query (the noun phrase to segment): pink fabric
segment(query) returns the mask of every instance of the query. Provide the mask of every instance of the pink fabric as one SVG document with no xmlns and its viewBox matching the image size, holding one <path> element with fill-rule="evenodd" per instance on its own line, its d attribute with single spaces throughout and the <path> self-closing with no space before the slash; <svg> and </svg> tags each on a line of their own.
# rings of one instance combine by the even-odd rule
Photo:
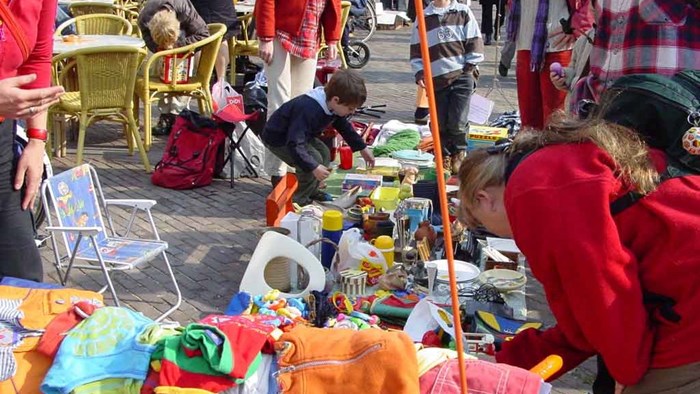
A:
<svg viewBox="0 0 700 394">
<path fill-rule="evenodd" d="M 293 36 L 288 32 L 281 30 L 277 30 L 277 38 L 288 53 L 294 56 L 306 59 L 313 59 L 317 57 L 320 33 L 320 18 L 324 10 L 326 4 L 326 0 L 308 0 L 302 21 L 301 27 L 297 36 Z"/>
<path fill-rule="evenodd" d="M 542 381 L 540 377 L 526 370 L 504 364 L 500 364 L 479 360 L 466 360 L 468 394 L 538 394 Z M 420 377 L 420 394 L 460 394 L 460 386 L 459 365 L 457 359 L 453 359 L 436 366 Z"/>
</svg>

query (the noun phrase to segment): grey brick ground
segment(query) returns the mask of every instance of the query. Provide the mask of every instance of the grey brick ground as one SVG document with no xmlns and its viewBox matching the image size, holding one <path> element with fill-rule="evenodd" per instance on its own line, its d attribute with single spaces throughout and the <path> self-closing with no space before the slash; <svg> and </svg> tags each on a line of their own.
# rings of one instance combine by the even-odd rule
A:
<svg viewBox="0 0 700 394">
<path fill-rule="evenodd" d="M 153 186 L 148 175 L 143 170 L 138 155 L 128 156 L 120 126 L 101 123 L 89 128 L 84 160 L 97 168 L 107 198 L 147 198 L 159 201 L 153 212 L 161 237 L 169 243 L 168 255 L 178 278 L 184 299 L 182 306 L 171 317 L 183 323 L 197 320 L 209 313 L 222 311 L 237 288 L 257 241 L 256 229 L 264 226 L 264 199 L 270 189 L 265 179 L 239 179 L 234 189 L 230 189 L 228 181 L 218 180 L 206 188 L 187 191 L 168 190 Z M 410 32 L 408 27 L 393 31 L 380 31 L 370 43 L 372 54 L 370 63 L 361 71 L 368 83 L 369 104 L 388 104 L 385 119 L 412 120 L 415 98 L 415 85 L 407 62 Z M 135 272 L 115 277 L 119 293 L 126 304 L 152 317 L 167 309 L 174 299 L 162 261 L 157 258 L 153 264 Z M 500 89 L 493 90 L 495 46 L 487 47 L 487 59 L 482 65 L 478 93 L 496 101 L 495 113 L 514 109 L 517 104 L 514 75 L 500 79 Z M 590 362 L 566 375 L 555 383 L 557 393 L 584 393 L 590 385 L 594 369 Z M 552 324 L 553 320 L 540 285 L 533 279 L 528 284 L 528 304 L 531 316 Z M 100 272 L 74 271 L 69 286 L 97 290 L 103 282 Z M 48 281 L 57 281 L 50 246 L 41 249 Z M 74 142 L 66 158 L 54 159 L 55 172 L 72 167 L 75 156 Z M 149 156 L 153 165 L 159 160 L 166 138 L 157 137 Z M 113 214 L 117 223 L 123 225 L 127 219 L 127 213 L 114 210 Z M 137 226 L 137 233 L 146 235 L 148 228 L 145 222 Z M 480 16 L 479 5 L 474 1 L 475 15 Z"/>
</svg>

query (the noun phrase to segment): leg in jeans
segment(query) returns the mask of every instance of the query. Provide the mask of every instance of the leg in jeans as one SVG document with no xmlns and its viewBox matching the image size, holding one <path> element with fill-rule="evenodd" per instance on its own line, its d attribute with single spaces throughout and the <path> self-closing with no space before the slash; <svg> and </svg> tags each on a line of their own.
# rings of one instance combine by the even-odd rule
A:
<svg viewBox="0 0 700 394">
<path fill-rule="evenodd" d="M 454 81 L 450 87 L 447 121 L 445 129 L 445 134 L 440 136 L 450 148 L 452 154 L 462 152 L 466 150 L 466 134 L 469 128 L 468 116 L 471 97 L 475 89 L 475 81 L 471 72 L 466 72 Z"/>
<path fill-rule="evenodd" d="M 493 4 L 492 0 L 484 0 L 482 3 L 482 14 L 481 29 L 481 33 L 488 37 L 493 34 Z"/>
<path fill-rule="evenodd" d="M 450 144 L 446 137 L 449 133 L 447 129 L 449 108 L 450 106 L 450 88 L 449 86 L 442 89 L 435 91 L 436 111 L 437 109 L 439 131 L 442 145 L 443 155 L 447 154 L 448 155 L 452 153 Z"/>
<path fill-rule="evenodd" d="M 506 69 L 510 69 L 516 50 L 516 42 L 506 39 L 501 50 L 501 57 L 500 62 Z"/>
<path fill-rule="evenodd" d="M 549 68 L 551 63 L 558 62 L 565 67 L 570 63 L 571 55 L 571 51 L 563 51 L 559 52 L 547 53 L 545 57 L 545 63 L 539 74 L 543 104 L 542 111 L 543 111 L 542 118 L 546 126 L 551 116 L 554 112 L 563 108 L 567 92 L 557 89 L 551 82 L 549 75 Z"/>
<path fill-rule="evenodd" d="M 42 261 L 37 247 L 34 240 L 34 230 L 29 210 L 23 211 L 21 207 L 22 192 L 13 190 L 13 185 L 15 170 L 13 166 L 13 142 L 14 137 L 12 121 L 0 122 L 0 257 L 0 276 L 8 276 L 37 281 L 42 281 L 43 277 Z"/>
<path fill-rule="evenodd" d="M 519 109 L 523 128 L 528 128 L 542 129 L 544 125 L 542 96 L 540 78 L 540 72 L 530 72 L 530 51 L 522 51 L 517 51 L 516 69 L 516 73 L 518 100 Z"/>
</svg>

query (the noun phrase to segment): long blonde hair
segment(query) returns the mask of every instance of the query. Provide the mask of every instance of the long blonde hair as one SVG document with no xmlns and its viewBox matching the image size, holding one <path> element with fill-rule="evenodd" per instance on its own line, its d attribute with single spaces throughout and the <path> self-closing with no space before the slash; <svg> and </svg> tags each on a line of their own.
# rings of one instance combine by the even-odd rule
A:
<svg viewBox="0 0 700 394">
<path fill-rule="evenodd" d="M 503 185 L 505 181 L 505 173 L 509 157 L 519 152 L 528 152 L 548 145 L 570 143 L 592 142 L 609 154 L 616 164 L 616 174 L 622 182 L 642 194 L 647 194 L 655 190 L 659 176 L 650 159 L 647 146 L 636 133 L 627 128 L 598 119 L 582 121 L 560 117 L 556 119 L 543 131 L 535 131 L 529 130 L 519 133 L 510 146 L 502 153 L 493 154 L 484 149 L 470 152 L 462 164 L 459 172 L 460 188 L 459 192 L 462 210 L 461 219 L 471 227 L 479 225 L 471 212 L 475 201 L 477 192 L 488 187 Z"/>
</svg>

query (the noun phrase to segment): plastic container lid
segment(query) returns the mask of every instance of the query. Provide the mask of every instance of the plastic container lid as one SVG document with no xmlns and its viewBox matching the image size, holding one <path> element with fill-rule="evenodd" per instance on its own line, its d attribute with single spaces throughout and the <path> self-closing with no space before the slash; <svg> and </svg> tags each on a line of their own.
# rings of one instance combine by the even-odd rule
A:
<svg viewBox="0 0 700 394">
<path fill-rule="evenodd" d="M 322 229 L 330 231 L 338 231 L 343 229 L 343 216 L 341 212 L 336 210 L 328 210 L 323 213 L 323 218 Z"/>
</svg>

